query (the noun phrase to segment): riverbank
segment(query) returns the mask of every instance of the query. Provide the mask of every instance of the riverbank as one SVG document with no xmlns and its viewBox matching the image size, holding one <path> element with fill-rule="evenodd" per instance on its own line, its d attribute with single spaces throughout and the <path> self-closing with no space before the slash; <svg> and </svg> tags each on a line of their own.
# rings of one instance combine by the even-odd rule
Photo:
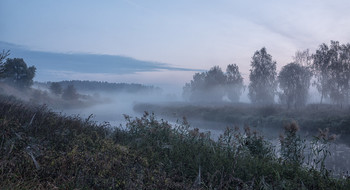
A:
<svg viewBox="0 0 350 190">
<path fill-rule="evenodd" d="M 97 124 L 89 119 L 61 115 L 53 112 L 43 106 L 28 105 L 22 102 L 1 96 L 0 101 L 0 140 L 1 144 L 0 155 L 0 186 L 4 189 L 129 189 L 255 189 L 267 188 L 288 189 L 350 189 L 350 179 L 336 179 L 326 170 L 321 170 L 316 167 L 305 167 L 293 159 L 300 153 L 287 151 L 282 157 L 276 157 L 269 142 L 258 134 L 250 131 L 248 127 L 243 131 L 235 129 L 229 129 L 216 141 L 211 140 L 208 133 L 202 133 L 197 129 L 190 129 L 186 120 L 172 127 L 167 121 L 157 119 L 155 115 L 146 113 L 140 118 L 127 117 L 126 131 L 106 124 Z M 289 133 L 286 129 L 286 150 L 288 143 L 299 142 L 290 129 L 295 129 L 290 124 Z"/>
</svg>

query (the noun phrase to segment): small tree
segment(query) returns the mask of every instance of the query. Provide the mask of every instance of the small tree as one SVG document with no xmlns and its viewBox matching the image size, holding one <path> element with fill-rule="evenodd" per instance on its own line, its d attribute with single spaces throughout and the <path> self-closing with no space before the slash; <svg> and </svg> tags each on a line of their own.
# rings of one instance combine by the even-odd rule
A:
<svg viewBox="0 0 350 190">
<path fill-rule="evenodd" d="M 62 94 L 62 85 L 61 87 L 60 83 L 56 82 L 52 82 L 49 88 L 52 94 L 58 95 Z"/>
<path fill-rule="evenodd" d="M 80 97 L 79 96 L 74 86 L 72 85 L 68 85 L 63 91 L 62 98 L 66 100 L 76 100 Z"/>
<path fill-rule="evenodd" d="M 282 103 L 286 103 L 288 107 L 289 109 L 291 104 L 295 107 L 294 108 L 300 107 L 305 105 L 307 100 L 309 87 L 312 74 L 310 70 L 308 68 L 295 63 L 290 63 L 282 68 L 278 76 L 279 86 L 282 91 L 280 95 L 280 99 Z"/>
<path fill-rule="evenodd" d="M 27 66 L 23 59 L 19 58 L 16 58 L 12 59 L 7 59 L 5 63 L 3 65 L 2 74 L 2 78 L 4 78 L 6 82 L 12 84 L 17 87 L 22 88 L 26 88 L 30 87 L 33 83 L 33 79 L 35 75 L 36 68 L 34 66 L 28 67 Z"/>
<path fill-rule="evenodd" d="M 228 65 L 226 70 L 227 84 L 226 90 L 227 94 L 227 97 L 233 102 L 238 102 L 241 95 L 243 91 L 244 86 L 243 83 L 243 77 L 242 77 L 238 67 L 236 64 L 231 64 L 229 65 Z"/>
<path fill-rule="evenodd" d="M 266 48 L 262 48 L 260 51 L 256 51 L 252 58 L 251 67 L 249 78 L 250 78 L 249 91 L 249 97 L 252 103 L 263 104 L 269 104 L 274 103 L 274 98 L 276 90 L 276 62 L 272 60 L 272 56 L 266 52 Z"/>
</svg>

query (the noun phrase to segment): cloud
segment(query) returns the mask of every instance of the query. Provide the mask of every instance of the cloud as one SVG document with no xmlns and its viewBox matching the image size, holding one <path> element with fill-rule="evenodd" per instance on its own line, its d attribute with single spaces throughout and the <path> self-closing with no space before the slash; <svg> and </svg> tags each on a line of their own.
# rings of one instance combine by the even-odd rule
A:
<svg viewBox="0 0 350 190">
<path fill-rule="evenodd" d="M 138 60 L 130 57 L 113 55 L 90 54 L 82 53 L 59 53 L 39 51 L 35 51 L 12 44 L 4 42 L 0 42 L 0 47 L 11 50 L 11 54 L 10 57 L 17 57 L 24 58 L 28 65 L 33 65 L 37 67 L 38 71 L 48 71 L 52 70 L 66 72 L 87 73 L 116 74 L 121 75 L 137 73 L 144 72 L 163 70 L 176 71 L 200 71 L 196 69 L 185 68 L 181 67 L 175 67 L 169 64 L 149 61 Z"/>
</svg>

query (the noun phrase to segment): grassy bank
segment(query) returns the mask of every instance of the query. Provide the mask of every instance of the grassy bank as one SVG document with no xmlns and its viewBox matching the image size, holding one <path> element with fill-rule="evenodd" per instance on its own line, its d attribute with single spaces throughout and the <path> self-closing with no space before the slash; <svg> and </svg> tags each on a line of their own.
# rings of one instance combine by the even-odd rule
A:
<svg viewBox="0 0 350 190">
<path fill-rule="evenodd" d="M 317 104 L 312 104 L 300 109 L 287 109 L 279 105 L 263 106 L 256 106 L 242 103 L 234 104 L 225 103 L 217 104 L 195 104 L 180 102 L 175 103 L 161 104 L 154 104 L 140 103 L 134 106 L 134 111 L 142 112 L 146 110 L 163 116 L 176 118 L 184 116 L 190 119 L 198 119 L 206 121 L 223 122 L 233 124 L 242 125 L 246 124 L 250 126 L 259 128 L 263 127 L 276 128 L 280 128 L 287 123 L 295 121 L 299 124 L 304 131 L 308 131 L 314 133 L 318 131 L 318 129 L 324 129 L 328 128 L 333 132 L 345 135 L 350 135 L 350 107 L 341 107 L 334 105 L 329 105 L 325 104 L 321 105 Z"/>
<path fill-rule="evenodd" d="M 52 112 L 45 107 L 30 106 L 6 97 L 0 97 L 0 189 L 151 189 L 298 189 L 350 189 L 350 181 L 343 179 L 334 179 L 323 167 L 305 167 L 300 164 L 299 149 L 303 145 L 296 134 L 295 125 L 288 125 L 284 139 L 284 150 L 281 157 L 276 157 L 272 146 L 256 133 L 246 127 L 244 132 L 237 129 L 229 129 L 215 142 L 210 139 L 208 133 L 201 133 L 198 129 L 190 130 L 186 120 L 174 126 L 162 120 L 157 120 L 153 114 L 146 113 L 140 118 L 134 118 L 127 116 L 127 130 L 112 128 L 107 124 L 98 125 L 88 119 L 64 116 Z"/>
</svg>

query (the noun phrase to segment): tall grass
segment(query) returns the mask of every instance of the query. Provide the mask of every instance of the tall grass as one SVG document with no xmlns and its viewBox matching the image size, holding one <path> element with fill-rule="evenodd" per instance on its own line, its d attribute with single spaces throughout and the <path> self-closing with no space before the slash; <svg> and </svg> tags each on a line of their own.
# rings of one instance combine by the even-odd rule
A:
<svg viewBox="0 0 350 190">
<path fill-rule="evenodd" d="M 320 168 L 305 167 L 301 164 L 294 164 L 288 160 L 288 156 L 293 158 L 298 152 L 288 154 L 284 157 L 277 157 L 274 151 L 274 147 L 260 135 L 246 126 L 244 131 L 234 128 L 228 128 L 218 141 L 210 140 L 210 133 L 203 133 L 196 129 L 191 129 L 186 119 L 175 125 L 170 124 L 164 120 L 158 120 L 154 114 L 145 113 L 141 118 L 125 117 L 127 121 L 126 129 L 113 128 L 107 124 L 98 125 L 89 119 L 83 119 L 76 117 L 63 116 L 50 111 L 45 107 L 28 106 L 18 101 L 0 97 L 0 188 L 5 189 L 350 189 L 350 180 L 332 178 L 327 172 L 322 172 Z"/>
</svg>

